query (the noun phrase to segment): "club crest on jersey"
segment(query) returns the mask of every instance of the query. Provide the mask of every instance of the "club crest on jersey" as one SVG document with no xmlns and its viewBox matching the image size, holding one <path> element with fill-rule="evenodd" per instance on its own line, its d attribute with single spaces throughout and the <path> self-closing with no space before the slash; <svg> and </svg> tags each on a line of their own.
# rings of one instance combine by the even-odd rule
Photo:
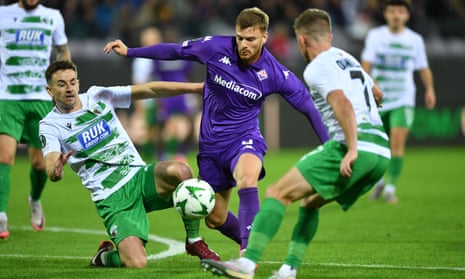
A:
<svg viewBox="0 0 465 279">
<path fill-rule="evenodd" d="M 87 129 L 82 132 L 77 136 L 79 141 L 84 149 L 88 149 L 103 141 L 111 135 L 111 130 L 108 124 L 105 120 L 101 120 Z"/>
<path fill-rule="evenodd" d="M 257 71 L 257 75 L 260 81 L 262 81 L 268 78 L 268 74 L 267 74 L 266 70 L 263 69 L 261 70 L 258 72 Z"/>
<path fill-rule="evenodd" d="M 98 103 L 93 104 L 90 109 L 91 112 L 95 114 L 100 114 L 103 110 L 104 109 L 101 103 L 102 102 L 98 102 Z"/>
</svg>

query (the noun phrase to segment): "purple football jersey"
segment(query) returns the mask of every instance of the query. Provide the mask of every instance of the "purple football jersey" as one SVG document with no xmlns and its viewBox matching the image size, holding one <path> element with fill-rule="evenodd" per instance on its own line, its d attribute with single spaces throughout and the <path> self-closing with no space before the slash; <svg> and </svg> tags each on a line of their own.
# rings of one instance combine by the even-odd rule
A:
<svg viewBox="0 0 465 279">
<path fill-rule="evenodd" d="M 199 143 L 199 149 L 221 148 L 229 146 L 234 140 L 244 134 L 255 134 L 258 138 L 262 138 L 259 127 L 258 116 L 266 97 L 274 93 L 281 95 L 286 101 L 308 118 L 322 142 L 329 138 L 326 129 L 306 87 L 294 74 L 281 64 L 264 48 L 260 59 L 252 65 L 245 65 L 240 61 L 235 43 L 235 36 L 207 36 L 198 39 L 185 41 L 179 44 L 166 43 L 134 49 L 130 48 L 127 55 L 141 57 L 168 60 L 182 59 L 200 62 L 206 66 L 207 73 L 203 95 L 203 104 L 201 128 Z"/>
</svg>

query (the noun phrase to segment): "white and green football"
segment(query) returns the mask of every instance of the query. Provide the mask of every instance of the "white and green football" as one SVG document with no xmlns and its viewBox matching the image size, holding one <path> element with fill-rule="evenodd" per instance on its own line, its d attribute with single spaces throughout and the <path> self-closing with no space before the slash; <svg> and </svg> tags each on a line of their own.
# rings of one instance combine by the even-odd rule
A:
<svg viewBox="0 0 465 279">
<path fill-rule="evenodd" d="M 206 181 L 196 178 L 192 178 L 183 181 L 178 185 L 176 190 L 173 193 L 173 199 L 174 207 L 182 217 L 189 219 L 199 219 L 204 218 L 210 214 L 214 207 L 215 203 L 215 194 L 213 188 Z"/>
</svg>

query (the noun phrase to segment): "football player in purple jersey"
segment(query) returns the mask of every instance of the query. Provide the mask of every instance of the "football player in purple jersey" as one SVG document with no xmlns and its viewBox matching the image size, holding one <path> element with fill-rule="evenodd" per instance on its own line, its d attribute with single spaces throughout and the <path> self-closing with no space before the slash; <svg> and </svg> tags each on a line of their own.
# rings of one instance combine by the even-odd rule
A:
<svg viewBox="0 0 465 279">
<path fill-rule="evenodd" d="M 264 46 L 267 41 L 269 20 L 268 15 L 257 7 L 242 10 L 236 19 L 235 36 L 208 36 L 179 43 L 165 43 L 137 48 L 129 48 L 120 40 L 110 41 L 104 48 L 105 53 L 114 52 L 121 56 L 150 58 L 160 60 L 174 60 L 181 59 L 195 61 L 206 65 L 206 76 L 204 81 L 203 108 L 199 140 L 199 152 L 197 156 L 200 177 L 212 185 L 216 193 L 216 204 L 214 210 L 206 219 L 206 225 L 219 231 L 239 244 L 242 252 L 247 246 L 249 233 L 255 216 L 260 206 L 257 183 L 265 174 L 263 159 L 267 149 L 266 143 L 260 131 L 258 117 L 266 97 L 274 93 L 281 95 L 291 106 L 306 116 L 322 143 L 328 139 L 328 133 L 306 87 L 298 77 L 275 59 Z M 203 259 L 210 257 L 207 253 L 191 248 L 195 241 L 201 239 L 198 232 L 188 232 L 186 247 L 188 253 L 196 255 Z M 234 185 L 238 187 L 239 205 L 237 218 L 229 209 L 229 203 Z"/>
</svg>

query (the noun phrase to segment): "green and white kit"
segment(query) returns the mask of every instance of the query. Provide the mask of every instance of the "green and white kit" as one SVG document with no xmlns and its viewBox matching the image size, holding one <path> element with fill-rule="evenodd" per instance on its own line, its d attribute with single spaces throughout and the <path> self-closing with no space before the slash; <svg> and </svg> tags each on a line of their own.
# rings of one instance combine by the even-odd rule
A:
<svg viewBox="0 0 465 279">
<path fill-rule="evenodd" d="M 116 115 L 114 108 L 129 108 L 131 101 L 131 92 L 129 86 L 99 87 L 93 86 L 84 94 L 78 95 L 83 105 L 82 109 L 69 113 L 62 113 L 55 107 L 40 123 L 40 139 L 42 143 L 42 149 L 44 156 L 51 152 L 61 152 L 65 153 L 72 149 L 73 154 L 68 161 L 69 165 L 80 177 L 84 186 L 91 192 L 91 200 L 96 201 L 103 200 L 127 183 L 145 163 L 140 156 Z"/>
<path fill-rule="evenodd" d="M 0 6 L 0 100 L 51 100 L 46 90 L 45 71 L 49 64 L 53 46 L 67 45 L 68 40 L 65 33 L 64 21 L 62 16 L 58 10 L 39 5 L 36 9 L 29 11 L 19 7 L 17 3 L 6 6 Z"/>
<path fill-rule="evenodd" d="M 405 29 L 402 33 L 396 34 L 390 32 L 387 26 L 381 26 L 370 31 L 367 36 L 364 50 L 362 52 L 362 60 L 372 63 L 372 76 L 384 93 L 383 106 L 380 111 L 388 111 L 402 106 L 411 107 L 415 107 L 415 94 L 416 90 L 413 71 L 427 68 L 428 64 L 424 42 L 422 38 L 419 34 L 408 28 Z"/>
</svg>

